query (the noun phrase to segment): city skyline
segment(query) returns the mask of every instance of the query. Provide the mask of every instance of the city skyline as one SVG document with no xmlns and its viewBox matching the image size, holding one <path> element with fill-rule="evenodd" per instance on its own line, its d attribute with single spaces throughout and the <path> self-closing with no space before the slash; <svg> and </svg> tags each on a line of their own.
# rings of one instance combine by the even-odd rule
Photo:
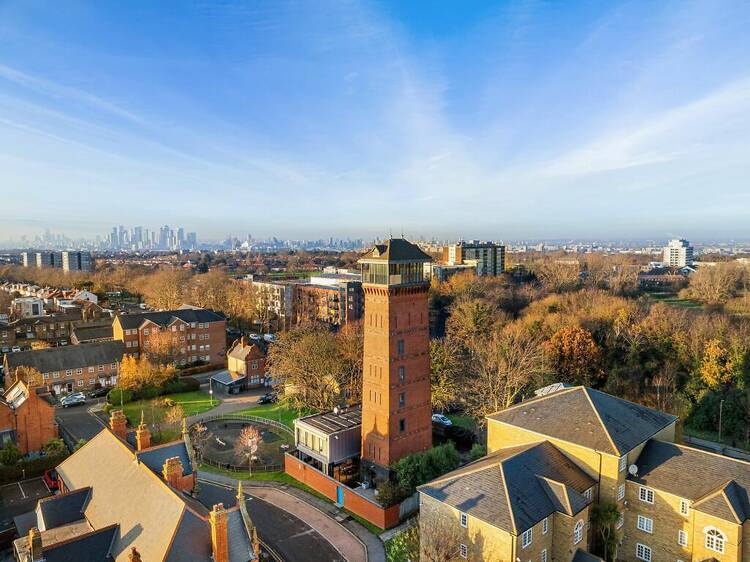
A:
<svg viewBox="0 0 750 562">
<path fill-rule="evenodd" d="M 138 5 L 73 4 L 59 14 L 38 3 L 11 1 L 0 5 L 0 29 L 4 47 L 0 57 L 0 187 L 6 219 L 0 226 L 0 240 L 33 235 L 49 227 L 76 237 L 106 232 L 114 224 L 180 224 L 210 240 L 241 232 L 297 238 L 382 236 L 389 230 L 417 237 L 512 239 L 589 238 L 744 238 L 750 213 L 746 156 L 750 132 L 750 75 L 743 64 L 750 54 L 750 10 L 741 2 L 567 4 L 562 6 L 520 2 L 473 2 L 471 9 L 444 1 L 427 12 L 416 4 L 391 2 L 301 3 Z"/>
</svg>

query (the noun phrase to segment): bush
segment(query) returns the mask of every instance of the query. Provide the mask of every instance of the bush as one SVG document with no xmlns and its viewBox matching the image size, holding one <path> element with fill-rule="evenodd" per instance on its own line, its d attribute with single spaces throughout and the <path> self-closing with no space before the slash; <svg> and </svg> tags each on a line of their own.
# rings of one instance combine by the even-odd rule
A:
<svg viewBox="0 0 750 562">
<path fill-rule="evenodd" d="M 21 452 L 16 445 L 11 442 L 7 442 L 5 446 L 0 450 L 0 464 L 7 466 L 15 465 L 19 460 L 22 456 Z"/>
<path fill-rule="evenodd" d="M 452 441 L 463 450 L 467 449 L 472 446 L 475 440 L 475 435 L 473 431 L 457 425 L 453 425 L 445 428 L 445 432 L 444 434 L 448 441 Z"/>
<path fill-rule="evenodd" d="M 59 456 L 67 452 L 67 448 L 63 440 L 59 438 L 53 438 L 43 445 L 43 449 L 46 454 L 50 456 Z"/>
<path fill-rule="evenodd" d="M 438 446 L 421 453 L 412 454 L 400 460 L 393 465 L 400 486 L 404 489 L 406 496 L 413 494 L 417 487 L 446 473 L 458 467 L 460 458 L 454 444 L 450 442 L 444 445 Z"/>
<path fill-rule="evenodd" d="M 392 481 L 386 481 L 377 488 L 378 493 L 377 498 L 379 503 L 385 508 L 398 504 L 405 499 L 408 495 L 401 485 L 399 483 Z"/>
<path fill-rule="evenodd" d="M 124 404 L 133 401 L 134 397 L 134 392 L 127 390 L 123 390 L 119 388 L 115 388 L 110 390 L 107 396 L 107 400 L 109 404 L 116 405 Z"/>
<path fill-rule="evenodd" d="M 200 383 L 198 380 L 191 377 L 184 377 L 179 379 L 175 379 L 167 383 L 164 388 L 164 394 L 172 394 L 185 392 L 196 391 L 200 389 Z"/>
<path fill-rule="evenodd" d="M 17 481 L 23 478 L 30 478 L 40 476 L 47 470 L 55 467 L 63 461 L 67 456 L 67 451 L 64 455 L 39 457 L 29 460 L 22 460 L 11 466 L 0 466 L 0 484 L 4 484 Z"/>
<path fill-rule="evenodd" d="M 135 394 L 136 399 L 146 400 L 156 398 L 162 394 L 162 389 L 153 386 L 149 386 L 141 389 Z"/>
<path fill-rule="evenodd" d="M 486 455 L 486 450 L 484 446 L 476 442 L 472 447 L 469 454 L 472 461 L 479 460 L 477 459 L 481 458 Z"/>
</svg>

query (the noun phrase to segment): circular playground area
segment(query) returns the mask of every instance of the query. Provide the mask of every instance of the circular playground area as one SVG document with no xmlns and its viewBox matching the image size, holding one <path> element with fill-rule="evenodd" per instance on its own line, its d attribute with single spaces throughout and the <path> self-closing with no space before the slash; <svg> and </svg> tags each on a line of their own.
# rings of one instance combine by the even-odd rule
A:
<svg viewBox="0 0 750 562">
<path fill-rule="evenodd" d="M 229 465 L 239 468 L 248 467 L 248 457 L 245 451 L 237 444 L 240 439 L 240 435 L 244 428 L 251 426 L 258 431 L 257 449 L 253 454 L 252 467 L 260 469 L 268 465 L 283 465 L 285 452 L 290 449 L 293 444 L 292 434 L 272 426 L 260 422 L 237 419 L 220 419 L 204 422 L 208 433 L 203 455 L 205 460 L 223 465 Z"/>
</svg>

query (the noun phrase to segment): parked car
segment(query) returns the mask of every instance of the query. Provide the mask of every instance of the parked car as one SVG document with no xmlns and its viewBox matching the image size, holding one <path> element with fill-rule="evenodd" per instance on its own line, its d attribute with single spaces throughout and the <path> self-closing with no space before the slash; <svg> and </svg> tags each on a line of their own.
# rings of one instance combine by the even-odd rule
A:
<svg viewBox="0 0 750 562">
<path fill-rule="evenodd" d="M 43 478 L 45 483 L 50 491 L 58 490 L 59 486 L 58 475 L 55 469 L 49 469 L 44 472 Z"/>
<path fill-rule="evenodd" d="M 274 393 L 269 393 L 262 395 L 259 399 L 257 403 L 260 404 L 271 404 L 277 402 L 278 398 L 278 396 Z"/>
<path fill-rule="evenodd" d="M 66 396 L 61 399 L 60 403 L 63 408 L 85 404 L 85 398 L 84 394 L 80 392 L 75 392 L 77 393 L 70 394 Z"/>
<path fill-rule="evenodd" d="M 100 387 L 102 388 L 95 389 L 90 392 L 89 395 L 92 398 L 96 398 L 103 397 L 107 395 L 110 389 L 106 387 Z"/>
<path fill-rule="evenodd" d="M 12 348 L 12 352 L 19 352 L 21 351 L 21 347 L 19 346 L 13 346 Z"/>
<path fill-rule="evenodd" d="M 432 416 L 432 422 L 449 427 L 453 425 L 452 421 L 443 414 L 435 413 Z"/>
</svg>

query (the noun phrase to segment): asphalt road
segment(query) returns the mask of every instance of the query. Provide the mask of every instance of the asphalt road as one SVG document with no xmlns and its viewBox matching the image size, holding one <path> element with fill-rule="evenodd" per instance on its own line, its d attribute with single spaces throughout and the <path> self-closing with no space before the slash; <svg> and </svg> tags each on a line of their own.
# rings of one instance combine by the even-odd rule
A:
<svg viewBox="0 0 750 562">
<path fill-rule="evenodd" d="M 55 415 L 60 421 L 63 428 L 73 436 L 75 441 L 82 439 L 89 440 L 101 431 L 103 427 L 101 423 L 93 416 L 87 412 L 87 408 L 91 407 L 96 401 L 88 399 L 85 405 L 64 408 L 58 407 L 55 411 Z"/>
<path fill-rule="evenodd" d="M 247 504 L 248 511 L 258 530 L 259 538 L 273 549 L 286 562 L 345 562 L 344 558 L 319 534 L 298 518 L 260 499 L 248 495 Z M 236 505 L 236 491 L 203 482 L 200 485 L 199 500 L 210 509 L 214 504 L 222 502 L 226 507 Z"/>
</svg>

